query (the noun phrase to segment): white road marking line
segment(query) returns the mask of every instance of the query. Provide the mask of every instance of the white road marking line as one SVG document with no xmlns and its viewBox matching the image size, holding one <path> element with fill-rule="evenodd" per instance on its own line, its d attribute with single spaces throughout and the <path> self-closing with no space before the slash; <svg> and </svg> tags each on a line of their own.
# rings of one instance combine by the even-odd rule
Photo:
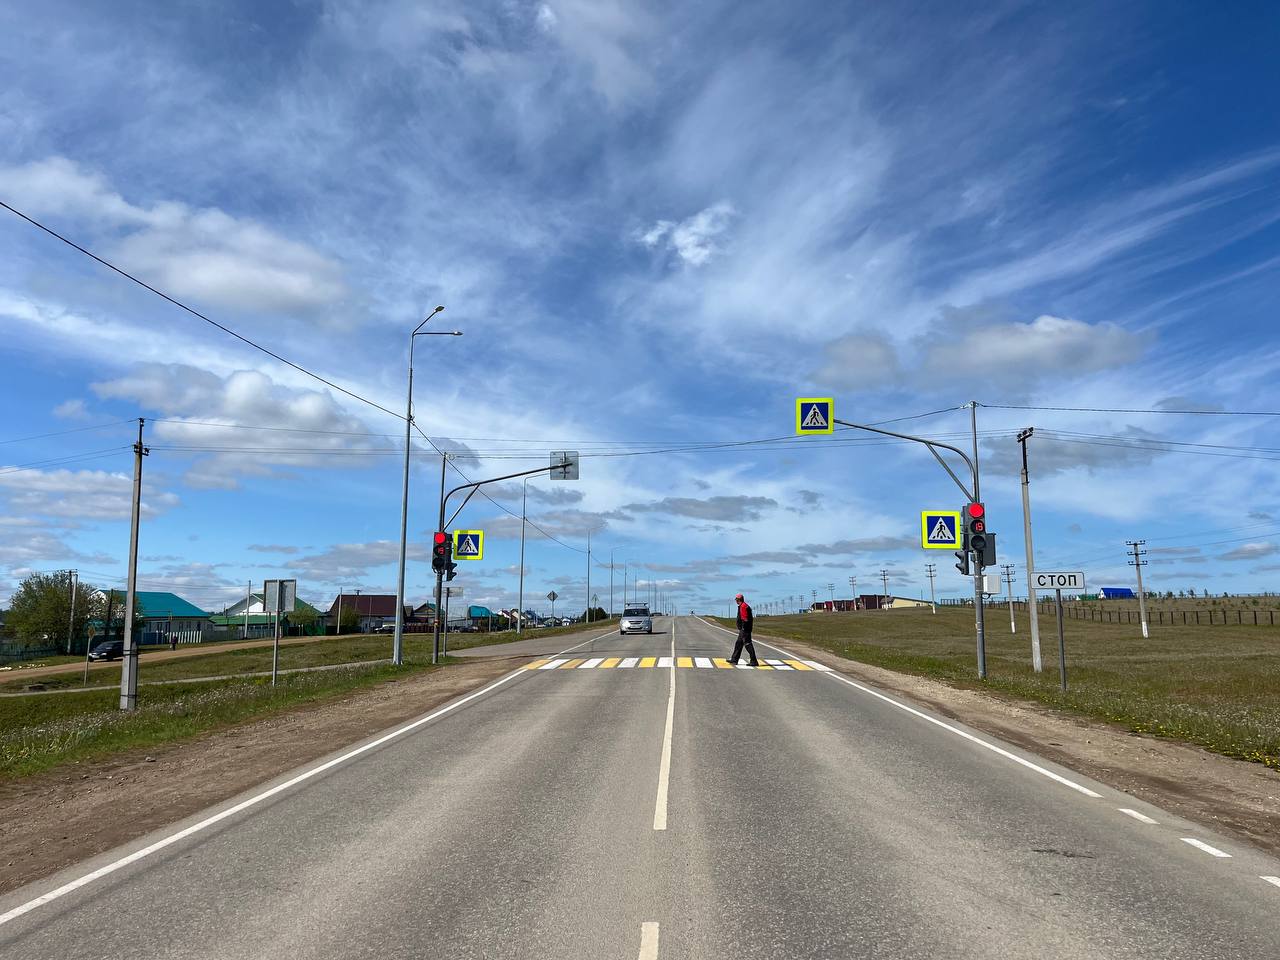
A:
<svg viewBox="0 0 1280 960">
<path fill-rule="evenodd" d="M 658 659 L 657 666 L 660 668 L 669 668 L 673 666 L 674 660 L 674 656 L 663 656 Z"/>
<path fill-rule="evenodd" d="M 811 667 L 813 670 L 823 672 L 833 672 L 831 667 L 815 661 L 807 660 L 800 661 Z M 797 659 L 793 657 L 792 659 Z"/>
<path fill-rule="evenodd" d="M 1119 811 L 1145 824 L 1149 824 L 1154 825 L 1159 822 L 1135 810 L 1127 808 L 1118 808 Z"/>
<path fill-rule="evenodd" d="M 1280 877 L 1274 876 L 1260 876 L 1260 879 L 1276 887 L 1280 887 Z"/>
<path fill-rule="evenodd" d="M 525 673 L 524 668 L 520 668 L 477 691 L 453 702 L 425 716 L 394 729 L 372 741 L 347 752 L 160 840 L 77 878 L 0 915 L 0 927 L 44 905 L 62 897 L 225 820 L 239 813 L 402 736 L 482 696 Z M 566 653 L 616 632 L 611 631 L 598 637 L 592 637 L 561 652 Z"/>
<path fill-rule="evenodd" d="M 714 669 L 714 666 L 710 659 L 705 657 L 695 657 L 694 660 L 696 667 L 701 668 L 710 668 Z"/>
<path fill-rule="evenodd" d="M 579 665 L 577 669 L 588 669 L 597 667 L 606 658 L 600 657 L 590 659 Z"/>
<path fill-rule="evenodd" d="M 740 662 L 740 663 L 735 664 L 736 669 L 747 670 L 753 669 L 749 663 Z"/>
<path fill-rule="evenodd" d="M 1101 795 L 1086 787 L 1002 748 L 906 704 L 900 702 L 865 685 L 852 680 L 826 667 L 822 667 L 833 679 L 855 688 L 950 732 L 964 739 L 1091 798 L 1100 799 Z M 761 645 L 778 651 L 788 658 L 796 659 L 792 654 L 776 646 L 760 641 Z M 732 633 L 725 628 L 708 623 L 707 625 Z M 815 662 L 815 670 L 820 667 Z"/>
<path fill-rule="evenodd" d="M 639 661 L 639 657 L 629 657 L 624 659 L 618 664 L 619 668 L 634 668 Z"/>
<path fill-rule="evenodd" d="M 546 670 L 557 669 L 568 661 L 564 658 L 552 660 L 537 669 L 542 670 Z"/>
<path fill-rule="evenodd" d="M 663 742 L 657 786 L 657 793 L 653 826 L 654 830 L 666 830 L 668 817 L 668 800 L 673 730 L 676 676 L 675 659 L 675 624 L 673 619 L 672 630 L 672 656 L 661 658 L 670 671 L 670 685 Z M 655 925 L 653 955 L 656 956 L 656 923 Z"/>
<path fill-rule="evenodd" d="M 778 670 L 785 670 L 792 671 L 794 668 L 780 660 L 774 659 L 765 659 L 763 662 L 773 666 Z"/>
<path fill-rule="evenodd" d="M 659 922 L 642 922 L 641 931 L 641 942 L 638 960 L 657 960 L 659 948 Z"/>
<path fill-rule="evenodd" d="M 1197 839 L 1183 836 L 1182 841 L 1208 854 L 1217 858 L 1231 858 L 1231 855 Z"/>
</svg>

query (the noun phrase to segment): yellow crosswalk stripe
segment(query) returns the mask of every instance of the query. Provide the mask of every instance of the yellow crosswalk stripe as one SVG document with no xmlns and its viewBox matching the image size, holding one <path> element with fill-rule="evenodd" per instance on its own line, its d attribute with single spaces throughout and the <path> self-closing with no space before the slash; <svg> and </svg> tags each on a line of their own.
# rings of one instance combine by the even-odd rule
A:
<svg viewBox="0 0 1280 960">
<path fill-rule="evenodd" d="M 693 658 L 686 656 L 677 657 L 677 666 L 683 668 L 693 668 Z"/>
<path fill-rule="evenodd" d="M 809 666 L 801 661 L 793 659 L 787 659 L 783 661 L 794 669 L 805 671 L 811 671 L 812 667 Z"/>
<path fill-rule="evenodd" d="M 534 670 L 538 669 L 550 661 L 547 659 L 543 659 L 532 662 L 525 667 L 525 669 L 530 670 Z"/>
<path fill-rule="evenodd" d="M 616 667 L 622 658 L 618 657 L 614 657 L 612 658 L 607 658 L 599 665 L 601 669 Z"/>
<path fill-rule="evenodd" d="M 639 667 L 644 668 L 650 668 L 655 666 L 656 662 L 656 657 L 643 657 L 639 663 Z"/>
<path fill-rule="evenodd" d="M 775 668 L 765 663 L 758 663 L 754 669 L 765 670 L 772 670 Z"/>
<path fill-rule="evenodd" d="M 732 669 L 732 665 L 724 658 L 717 657 L 711 659 L 716 668 L 728 669 Z"/>
<path fill-rule="evenodd" d="M 570 660 L 563 664 L 559 669 L 574 669 L 585 662 L 585 658 Z"/>
</svg>

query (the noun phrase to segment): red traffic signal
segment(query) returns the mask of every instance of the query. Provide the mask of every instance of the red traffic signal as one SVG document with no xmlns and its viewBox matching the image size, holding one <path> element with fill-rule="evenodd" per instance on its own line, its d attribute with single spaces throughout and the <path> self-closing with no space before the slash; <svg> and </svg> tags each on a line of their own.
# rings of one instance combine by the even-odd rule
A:
<svg viewBox="0 0 1280 960">
<path fill-rule="evenodd" d="M 447 539 L 447 533 L 438 531 L 434 535 L 434 542 L 437 546 L 445 543 Z"/>
<path fill-rule="evenodd" d="M 985 508 L 983 504 L 979 503 L 970 503 L 967 508 L 967 512 L 970 517 L 975 519 L 983 517 L 985 513 Z"/>
</svg>

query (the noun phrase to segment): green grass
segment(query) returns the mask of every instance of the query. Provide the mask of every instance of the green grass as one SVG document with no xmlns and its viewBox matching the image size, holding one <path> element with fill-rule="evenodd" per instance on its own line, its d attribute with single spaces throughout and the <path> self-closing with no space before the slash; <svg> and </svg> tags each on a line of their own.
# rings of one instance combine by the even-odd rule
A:
<svg viewBox="0 0 1280 960">
<path fill-rule="evenodd" d="M 757 633 L 800 640 L 847 658 L 905 673 L 937 678 L 961 687 L 983 687 L 1115 723 L 1137 732 L 1187 741 L 1225 755 L 1280 768 L 1280 627 L 1226 626 L 1153 629 L 1151 639 L 1143 639 L 1137 625 L 1065 621 L 1069 692 L 1060 692 L 1056 621 L 1042 616 L 1040 621 L 1044 671 L 1037 675 L 1030 666 L 1030 637 L 1026 613 L 1017 614 L 1018 634 L 1010 635 L 1007 607 L 989 607 L 986 622 L 988 682 L 977 682 L 973 608 L 940 608 L 935 616 L 928 609 L 762 617 L 757 622 Z M 716 618 L 731 628 L 733 621 Z"/>
<path fill-rule="evenodd" d="M 491 633 L 449 633 L 448 650 L 459 650 L 483 646 L 503 644 L 526 640 L 568 635 L 616 626 L 617 617 L 611 621 L 603 620 L 590 623 L 578 623 L 563 627 L 549 628 L 528 628 L 518 635 L 514 630 L 498 631 Z"/>
<path fill-rule="evenodd" d="M 190 738 L 206 732 L 284 712 L 299 705 L 331 699 L 348 692 L 433 669 L 421 662 L 397 668 L 387 664 L 287 675 L 273 688 L 268 679 L 238 679 L 198 685 L 159 685 L 141 689 L 138 709 L 128 713 L 118 710 L 118 691 L 104 690 L 72 694 L 0 699 L 0 779 L 31 775 L 66 762 L 96 758 Z"/>
</svg>

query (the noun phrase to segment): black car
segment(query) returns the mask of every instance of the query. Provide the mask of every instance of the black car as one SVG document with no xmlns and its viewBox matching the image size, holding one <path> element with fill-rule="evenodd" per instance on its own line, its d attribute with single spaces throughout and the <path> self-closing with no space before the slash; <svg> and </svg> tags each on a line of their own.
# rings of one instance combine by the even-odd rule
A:
<svg viewBox="0 0 1280 960">
<path fill-rule="evenodd" d="M 93 646 L 88 654 L 88 659 L 92 661 L 108 661 L 123 658 L 123 640 L 111 640 L 109 641 L 102 641 Z"/>
</svg>

